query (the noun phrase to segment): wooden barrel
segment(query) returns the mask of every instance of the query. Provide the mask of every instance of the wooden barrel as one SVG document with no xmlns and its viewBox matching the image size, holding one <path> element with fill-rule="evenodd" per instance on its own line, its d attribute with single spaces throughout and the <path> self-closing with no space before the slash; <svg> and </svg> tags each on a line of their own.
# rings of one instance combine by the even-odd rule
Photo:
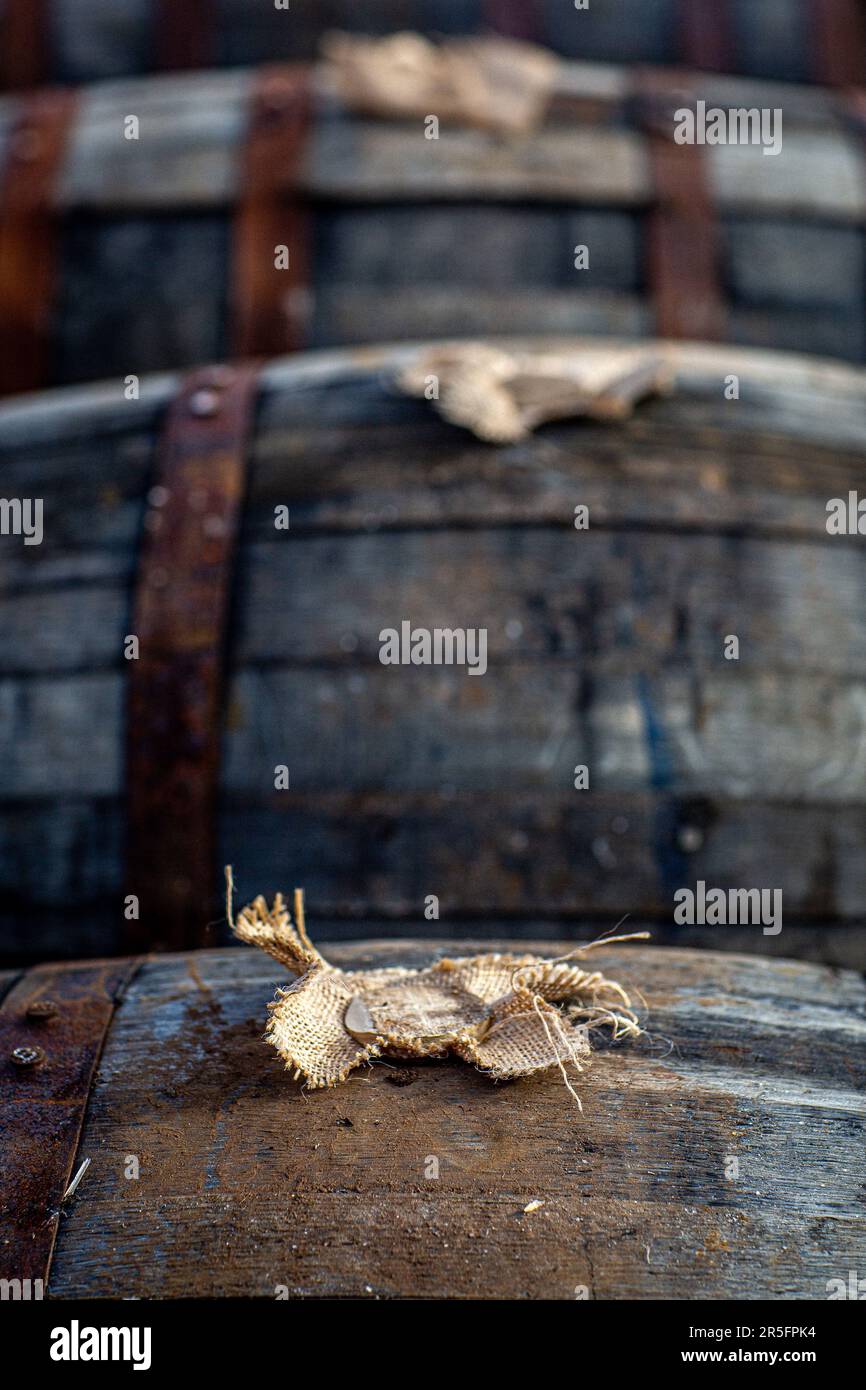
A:
<svg viewBox="0 0 866 1390">
<path fill-rule="evenodd" d="M 438 139 L 426 139 L 424 123 L 352 116 L 327 92 L 320 68 L 221 72 L 99 85 L 77 96 L 63 92 L 0 102 L 0 393 L 181 368 L 202 362 L 369 341 L 508 332 L 653 334 L 822 353 L 858 361 L 866 356 L 864 245 L 866 162 L 862 96 L 707 76 L 562 63 L 543 129 L 518 139 L 442 121 Z M 764 144 L 676 144 L 674 112 L 699 100 L 711 109 L 771 112 L 782 148 L 771 157 Z"/>
<path fill-rule="evenodd" d="M 14 958 L 112 953 L 130 934 L 147 945 L 220 944 L 221 866 L 232 861 L 242 898 L 303 882 L 323 935 L 431 932 L 428 898 L 439 899 L 439 930 L 499 937 L 513 917 L 524 923 L 650 921 L 677 939 L 862 962 L 866 826 L 864 558 L 860 535 L 828 533 L 828 501 L 857 499 L 866 430 L 866 376 L 854 367 L 730 348 L 662 344 L 652 350 L 676 378 L 671 395 L 645 401 L 630 420 L 554 422 L 519 443 L 495 446 L 443 421 L 429 402 L 398 394 L 392 380 L 426 350 L 410 347 L 293 357 L 255 372 L 221 370 L 145 381 L 137 401 L 117 387 L 75 388 L 0 408 L 0 459 L 6 503 L 42 499 L 41 544 L 12 533 L 0 536 L 0 936 Z M 675 926 L 674 893 L 695 884 L 783 890 L 784 928 Z M 487 672 L 479 679 L 456 665 L 382 665 L 382 632 L 415 628 L 485 630 Z M 601 340 L 554 344 L 565 362 L 595 361 Z"/>
<path fill-rule="evenodd" d="M 577 1080 L 584 1109 L 579 1113 L 556 1070 L 500 1085 L 458 1060 L 374 1066 L 334 1089 L 305 1094 L 262 1040 L 265 1006 L 283 972 L 255 950 L 212 951 L 129 962 L 43 966 L 1 983 L 9 990 L 0 1009 L 0 1278 L 40 1280 L 51 1298 L 368 1297 L 619 1299 L 826 1299 L 861 1266 L 866 1222 L 862 1200 L 864 982 L 855 972 L 722 953 L 617 946 L 597 953 L 599 968 L 643 992 L 648 1037 L 599 1052 Z M 391 941 L 325 948 L 334 965 L 424 965 L 447 946 Z M 41 1049 L 42 1065 L 12 1066 L 7 1056 L 13 1048 Z M 70 1178 L 90 1159 L 74 1195 L 63 1202 Z M 34 1003 L 54 1003 L 53 1018 L 32 1018 Z M 473 943 L 448 941 L 446 953 L 473 952 Z"/>
<path fill-rule="evenodd" d="M 157 69 L 249 63 L 312 56 L 322 31 L 333 27 L 380 34 L 402 29 L 454 34 L 490 31 L 539 42 L 564 55 L 593 61 L 669 63 L 767 78 L 840 84 L 863 81 L 866 74 L 866 26 L 859 0 L 628 0 L 579 6 L 572 0 L 366 0 L 362 8 L 348 0 L 296 0 L 278 5 L 272 0 L 182 0 L 16 0 L 0 0 L 0 86 L 27 86 L 47 81 L 77 82 L 116 77 Z"/>
</svg>

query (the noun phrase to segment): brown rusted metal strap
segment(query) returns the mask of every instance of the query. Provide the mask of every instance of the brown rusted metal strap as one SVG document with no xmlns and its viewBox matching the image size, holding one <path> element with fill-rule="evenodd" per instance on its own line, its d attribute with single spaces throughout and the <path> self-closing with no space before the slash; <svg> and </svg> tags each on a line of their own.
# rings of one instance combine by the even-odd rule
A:
<svg viewBox="0 0 866 1390">
<path fill-rule="evenodd" d="M 679 10 L 678 14 L 680 41 L 679 60 L 687 67 L 719 72 L 731 72 L 735 70 L 733 36 L 729 0 L 678 0 Z"/>
<path fill-rule="evenodd" d="M 635 77 L 638 119 L 646 134 L 655 199 L 648 217 L 646 256 L 649 286 L 654 304 L 657 334 L 664 337 L 718 340 L 725 337 L 726 317 L 720 265 L 719 232 L 705 156 L 705 145 L 675 143 L 675 111 L 681 107 L 694 107 L 694 95 L 684 88 L 680 77 L 661 71 L 638 70 Z"/>
<path fill-rule="evenodd" d="M 541 0 L 483 0 L 483 19 L 485 26 L 500 35 L 521 40 L 539 43 L 544 38 Z"/>
<path fill-rule="evenodd" d="M 866 0 L 812 0 L 813 43 L 814 63 L 813 69 L 815 80 L 829 86 L 866 85 Z"/>
<path fill-rule="evenodd" d="M 0 1280 L 21 1281 L 20 1297 L 40 1298 L 46 1293 L 63 1198 L 69 1187 L 94 1074 L 117 1002 L 139 966 L 138 960 L 114 960 L 72 965 L 44 965 L 27 972 L 5 998 L 0 1009 Z"/>
<path fill-rule="evenodd" d="M 73 92 L 58 90 L 35 94 L 22 99 L 22 108 L 10 136 L 0 183 L 0 395 L 36 389 L 47 383 L 50 319 L 55 290 L 58 229 L 54 199 L 55 187 L 69 139 L 77 102 Z"/>
<path fill-rule="evenodd" d="M 13 90 L 39 86 L 49 80 L 50 62 L 49 31 L 49 0 L 0 0 L 0 90 Z"/>
<path fill-rule="evenodd" d="M 165 71 L 214 66 L 217 60 L 218 13 L 214 0 L 153 0 L 153 15 L 155 66 Z"/>
<path fill-rule="evenodd" d="M 263 69 L 257 76 L 251 104 L 249 126 L 243 158 L 241 191 L 234 223 L 231 282 L 231 349 L 235 357 L 272 356 L 301 349 L 305 344 L 311 310 L 310 273 L 310 210 L 296 192 L 308 139 L 312 109 L 311 71 L 302 64 Z"/>
<path fill-rule="evenodd" d="M 216 824 L 226 615 L 246 473 L 246 453 L 254 415 L 258 367 L 246 365 L 200 369 L 190 375 L 169 410 L 147 506 L 131 632 L 139 639 L 138 660 L 130 660 L 127 710 L 128 890 L 138 901 L 139 918 L 129 923 L 128 941 L 152 949 L 181 949 L 205 944 L 205 929 L 214 918 L 216 878 Z"/>
</svg>

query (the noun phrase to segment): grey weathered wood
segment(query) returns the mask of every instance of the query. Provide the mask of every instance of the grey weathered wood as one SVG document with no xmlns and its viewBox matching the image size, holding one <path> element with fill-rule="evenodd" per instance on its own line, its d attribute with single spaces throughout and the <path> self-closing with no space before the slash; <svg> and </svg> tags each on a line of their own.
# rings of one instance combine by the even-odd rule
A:
<svg viewBox="0 0 866 1390">
<path fill-rule="evenodd" d="M 131 985 L 110 1029 L 78 1152 L 92 1163 L 61 1224 L 49 1287 L 54 1298 L 275 1297 L 278 1284 L 295 1296 L 416 1297 L 522 1297 L 589 1298 L 826 1298 L 829 1282 L 856 1267 L 865 1234 L 862 1201 L 864 986 L 859 975 L 789 961 L 654 948 L 619 947 L 596 953 L 597 966 L 642 993 L 648 1038 L 600 1052 L 578 1079 L 584 1113 L 577 1113 L 556 1070 L 503 1087 L 456 1061 L 415 1064 L 402 1087 L 387 1084 L 394 1070 L 379 1063 L 333 1091 L 304 1095 L 262 1038 L 266 1004 L 285 975 L 252 949 L 146 961 Z M 420 965 L 439 955 L 472 953 L 471 940 L 367 942 L 323 948 L 334 964 L 354 968 L 389 964 Z M 537 942 L 532 948 L 559 954 L 569 943 Z M 130 1154 L 140 1162 L 137 1181 L 125 1177 Z M 429 1156 L 438 1158 L 439 1178 L 430 1178 Z M 530 1216 L 523 1209 L 534 1199 L 545 1204 Z"/>
<path fill-rule="evenodd" d="M 784 908 L 781 948 L 796 953 L 810 936 L 813 956 L 837 960 L 839 932 L 846 933 L 845 964 L 863 965 L 862 911 L 866 882 L 861 851 L 862 806 L 740 801 L 659 793 L 597 792 L 583 802 L 570 793 L 545 791 L 461 793 L 451 784 L 438 791 L 289 792 L 263 803 L 261 798 L 227 798 L 219 821 L 219 850 L 223 862 L 233 861 L 240 897 L 281 890 L 302 877 L 318 915 L 343 922 L 354 935 L 383 914 L 413 932 L 427 934 L 423 898 L 436 891 L 448 922 L 523 913 L 528 902 L 539 921 L 556 921 L 570 928 L 589 910 L 605 924 L 630 913 L 660 921 L 672 940 L 691 942 L 692 929 L 672 926 L 673 892 L 702 878 L 714 887 L 782 887 Z M 83 797 L 15 802 L 0 815 L 0 877 L 4 899 L 4 946 L 11 959 L 104 950 L 123 934 L 123 813 L 119 802 Z M 216 883 L 205 938 L 218 944 L 227 940 Z M 729 931 L 698 929 L 697 938 L 724 947 Z M 761 949 L 760 929 L 739 933 L 737 945 Z M 147 921 L 147 894 L 142 894 L 142 913 Z"/>
<path fill-rule="evenodd" d="M 572 782 L 574 764 L 592 763 L 599 791 L 647 791 L 664 765 L 665 788 L 670 794 L 773 799 L 795 794 L 804 804 L 862 802 L 866 796 L 866 695 L 863 676 L 847 680 L 821 670 L 723 671 L 720 648 L 705 674 L 687 650 L 667 655 L 673 673 L 662 672 L 647 651 L 631 658 L 632 670 L 621 674 L 580 658 L 580 672 L 540 660 L 490 668 L 484 682 L 468 684 L 465 672 L 409 669 L 398 678 L 363 656 L 335 672 L 326 656 L 298 669 L 239 672 L 229 686 L 229 730 L 225 741 L 224 782 L 226 793 L 266 802 L 273 794 L 275 766 L 288 765 L 299 789 L 361 791 L 374 785 L 436 793 L 443 785 L 492 794 L 506 775 L 525 789 L 556 791 Z M 0 682 L 1 748 L 8 796 L 30 799 L 63 796 L 113 797 L 121 794 L 124 752 L 116 735 L 123 719 L 124 676 L 100 673 Z M 647 728 L 657 725 L 662 748 L 656 757 Z M 292 730 L 286 730 L 287 711 L 292 710 Z"/>
<path fill-rule="evenodd" d="M 229 657 L 220 851 L 245 895 L 306 882 L 313 910 L 335 922 L 388 917 L 424 931 L 423 896 L 437 892 L 449 922 L 530 913 L 571 923 L 588 910 L 607 921 L 628 912 L 671 923 L 674 889 L 702 877 L 711 885 L 783 887 L 786 927 L 820 944 L 828 924 L 847 924 L 851 960 L 866 898 L 864 720 L 866 661 L 862 621 L 861 539 L 826 535 L 826 501 L 860 485 L 866 416 L 863 373 L 814 361 L 691 345 L 662 348 L 679 377 L 676 391 L 620 425 L 557 423 L 526 443 L 498 450 L 444 424 L 428 405 L 395 395 L 388 378 L 412 349 L 376 349 L 290 359 L 265 369 L 238 564 Z M 143 505 L 157 430 L 174 381 L 145 380 L 140 401 L 124 401 L 118 385 L 60 393 L 0 407 L 0 453 L 6 494 L 45 497 L 45 542 L 32 548 L 11 535 L 0 542 L 0 886 L 4 937 L 10 956 L 110 949 L 123 931 L 123 654 Z M 479 680 L 449 670 L 384 669 L 378 662 L 378 631 L 407 617 L 417 624 L 487 626 L 490 670 Z M 584 761 L 593 769 L 590 793 L 572 790 L 573 767 Z M 724 662 L 721 641 L 731 631 L 741 637 L 740 663 Z M 741 400 L 725 401 L 721 386 L 731 371 L 741 378 Z M 589 532 L 571 526 L 575 502 L 590 505 Z M 274 767 L 290 766 L 291 791 L 274 792 Z M 290 506 L 291 531 L 274 531 L 274 506 Z M 219 924 L 219 884 L 203 919 Z"/>
<path fill-rule="evenodd" d="M 426 140 L 421 122 L 384 122 L 351 117 L 341 109 L 319 73 L 315 117 L 296 188 L 310 205 L 311 274 L 306 344 L 313 347 L 430 336 L 525 332 L 651 334 L 656 320 L 646 268 L 646 218 L 655 198 L 647 137 L 636 126 L 628 70 L 565 63 L 547 125 L 527 139 L 508 139 L 443 123 L 439 141 Z M 96 84 L 86 89 L 56 191 L 59 276 L 52 317 L 48 385 L 180 368 L 231 354 L 230 307 L 234 213 L 239 199 L 254 73 L 240 69 Z M 783 147 L 776 158 L 753 146 L 708 146 L 704 152 L 720 218 L 720 272 L 727 295 L 726 335 L 749 345 L 821 352 L 857 361 L 866 358 L 862 244 L 866 210 L 865 144 L 842 116 L 841 98 L 825 92 L 714 76 L 700 86 L 706 101 L 766 106 L 783 111 Z M 0 166 L 19 107 L 16 99 L 0 100 Z M 140 118 L 140 139 L 124 139 L 126 116 Z M 589 269 L 575 270 L 575 247 L 589 247 Z"/>
<path fill-rule="evenodd" d="M 300 182 L 309 195 L 353 200 L 422 198 L 431 202 L 461 199 L 535 199 L 644 206 L 651 197 L 651 177 L 644 137 L 636 132 L 580 119 L 578 139 L 574 118 L 556 119 L 556 108 L 547 126 L 529 138 L 507 141 L 486 133 L 443 125 L 438 141 L 425 140 L 422 122 L 378 122 L 342 114 L 320 77 L 316 130 Z M 99 84 L 86 89 L 57 194 L 58 208 L 109 211 L 219 206 L 236 198 L 241 174 L 237 151 L 246 130 L 253 73 L 242 71 L 186 74 Z M 801 216 L 825 216 L 862 223 L 866 214 L 866 179 L 860 139 L 844 124 L 838 97 L 781 84 L 746 85 L 732 78 L 701 78 L 701 93 L 708 105 L 769 107 L 783 111 L 782 153 L 766 158 L 758 145 L 715 145 L 705 148 L 716 195 L 722 207 Z M 593 65 L 564 65 L 558 89 L 572 98 L 598 99 L 599 82 Z M 628 98 L 628 75 L 602 87 L 613 117 L 622 117 Z M 0 101 L 0 159 L 18 103 L 11 96 Z M 140 140 L 125 139 L 123 121 L 131 114 L 140 118 Z"/>
<path fill-rule="evenodd" d="M 627 679 L 649 659 L 659 668 L 685 654 L 712 684 L 717 673 L 720 628 L 732 623 L 744 642 L 740 666 L 754 680 L 771 668 L 795 677 L 823 672 L 837 680 L 866 676 L 866 642 L 858 590 L 862 562 L 855 544 L 822 548 L 816 557 L 817 530 L 810 543 L 751 537 L 740 542 L 738 571 L 731 573 L 728 538 L 697 534 L 671 542 L 670 532 L 599 530 L 587 534 L 577 548 L 569 531 L 539 524 L 484 531 L 485 509 L 480 499 L 465 520 L 479 530 L 385 531 L 375 534 L 321 534 L 315 518 L 290 547 L 276 537 L 265 508 L 248 518 L 257 535 L 243 552 L 240 577 L 243 600 L 238 616 L 235 657 L 239 671 L 274 673 L 331 665 L 337 674 L 359 667 L 378 669 L 378 634 L 395 612 L 413 610 L 418 625 L 433 627 L 443 607 L 467 628 L 481 615 L 488 623 L 488 659 L 505 675 L 529 655 L 555 675 L 557 667 L 591 666 L 596 676 Z M 13 589 L 0 609 L 0 676 L 15 678 L 116 667 L 127 623 L 128 566 L 120 575 L 58 586 Z M 639 654 L 616 646 L 616 631 L 631 622 L 638 573 L 652 597 Z M 85 610 L 92 619 L 75 648 L 69 642 L 70 628 Z M 813 573 L 819 562 L 826 585 L 816 592 Z M 506 624 L 517 622 L 520 631 L 510 637 Z M 462 576 L 474 573 L 470 592 Z M 621 520 L 610 508 L 607 524 Z"/>
</svg>

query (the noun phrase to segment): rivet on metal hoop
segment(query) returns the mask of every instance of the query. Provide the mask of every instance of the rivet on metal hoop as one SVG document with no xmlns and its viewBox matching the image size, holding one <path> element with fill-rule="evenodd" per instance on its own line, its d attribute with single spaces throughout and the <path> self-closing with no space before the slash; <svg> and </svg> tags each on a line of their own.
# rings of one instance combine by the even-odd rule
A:
<svg viewBox="0 0 866 1390">
<path fill-rule="evenodd" d="M 202 387 L 194 392 L 189 399 L 189 410 L 192 415 L 198 418 L 210 418 L 216 415 L 219 411 L 221 403 L 219 392 L 209 387 Z"/>
<path fill-rule="evenodd" d="M 30 1067 L 38 1065 L 44 1062 L 46 1054 L 42 1048 L 37 1046 L 20 1046 L 13 1050 L 10 1058 L 13 1064 L 20 1067 Z"/>
<path fill-rule="evenodd" d="M 50 999 L 39 999 L 30 1003 L 26 1010 L 26 1016 L 28 1020 L 36 1022 L 46 1021 L 56 1016 L 59 1012 L 58 1005 Z"/>
</svg>

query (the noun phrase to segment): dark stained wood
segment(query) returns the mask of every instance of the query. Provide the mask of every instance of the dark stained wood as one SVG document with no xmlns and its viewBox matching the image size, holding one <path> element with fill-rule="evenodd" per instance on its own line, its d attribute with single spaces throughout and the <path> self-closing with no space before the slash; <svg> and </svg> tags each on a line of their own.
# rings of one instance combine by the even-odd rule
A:
<svg viewBox="0 0 866 1390">
<path fill-rule="evenodd" d="M 681 55 L 684 65 L 694 68 L 727 73 L 736 72 L 733 38 L 733 6 L 730 0 L 678 0 L 677 15 L 681 36 Z"/>
<path fill-rule="evenodd" d="M 618 426 L 563 421 L 522 444 L 497 450 L 442 422 L 427 404 L 398 396 L 388 382 L 409 348 L 293 358 L 263 370 L 230 627 L 218 832 L 219 862 L 233 862 L 241 895 L 306 883 L 316 912 L 348 931 L 382 919 L 424 934 L 424 896 L 439 895 L 444 924 L 530 916 L 568 933 L 587 914 L 607 923 L 626 913 L 671 927 L 674 891 L 701 878 L 713 885 L 783 888 L 782 949 L 804 950 L 863 961 L 866 669 L 861 538 L 826 534 L 826 501 L 860 486 L 866 421 L 862 372 L 803 359 L 691 346 L 667 348 L 678 388 Z M 177 382 L 144 380 L 140 401 L 126 401 L 116 385 L 68 392 L 0 409 L 0 461 L 8 496 L 43 496 L 45 538 L 38 548 L 4 536 L 0 557 L 0 885 L 6 958 L 116 951 L 123 933 L 125 639 L 156 437 Z M 477 680 L 452 669 L 386 669 L 378 663 L 379 631 L 406 618 L 421 626 L 486 626 L 489 672 Z M 217 877 L 195 928 L 216 945 L 225 939 Z M 739 663 L 723 660 L 723 637 L 734 631 L 742 643 Z M 143 891 L 141 927 L 156 940 L 158 923 Z M 573 531 L 575 503 L 590 506 L 590 531 Z M 724 400 L 723 382 L 731 372 L 741 379 L 740 401 Z M 590 790 L 573 790 L 573 769 L 591 767 Z M 290 531 L 274 530 L 275 507 L 290 507 Z M 290 768 L 290 789 L 274 790 L 276 766 Z"/>
<path fill-rule="evenodd" d="M 866 84 L 866 11 L 859 0 L 814 0 L 815 75 L 818 81 L 840 87 Z"/>
<path fill-rule="evenodd" d="M 207 0 L 215 15 L 205 30 L 204 0 L 187 0 L 174 6 L 161 0 L 42 0 L 55 39 L 50 63 L 43 61 L 39 69 L 44 78 L 79 81 L 146 71 L 173 54 L 175 63 L 213 61 L 230 65 L 313 57 L 322 33 L 334 27 L 377 34 L 413 29 L 423 32 L 461 34 L 491 30 L 537 41 L 567 56 L 598 62 L 688 64 L 795 81 L 853 79 L 842 74 L 857 72 L 857 30 L 845 15 L 856 8 L 857 0 L 719 0 L 617 0 L 616 4 L 593 3 L 580 12 L 566 0 L 364 0 L 292 0 L 287 10 L 243 0 Z M 852 53 L 846 67 L 816 64 L 816 50 L 823 54 L 826 34 Z M 166 23 L 179 10 L 186 12 L 178 37 L 165 38 Z M 23 8 L 24 0 L 3 0 L 7 9 Z M 821 29 L 822 11 L 828 11 L 830 28 Z M 209 40 L 209 59 L 202 58 L 204 40 Z"/>
<path fill-rule="evenodd" d="M 50 24 L 51 0 L 4 0 L 0 7 L 0 91 L 34 87 L 47 81 L 53 65 L 50 49 Z"/>
<path fill-rule="evenodd" d="M 213 0 L 186 0 L 179 5 L 171 0 L 152 0 L 156 68 L 169 70 L 212 66 L 215 60 L 220 6 Z"/>
<path fill-rule="evenodd" d="M 279 968 L 251 949 L 152 959 L 142 967 L 114 1019 L 94 1089 L 78 1157 L 93 1160 L 61 1223 L 49 1289 L 53 1298 L 275 1297 L 279 1285 L 293 1297 L 672 1298 L 826 1298 L 827 1282 L 856 1267 L 865 1234 L 862 1196 L 864 984 L 857 974 L 786 961 L 649 947 L 597 951 L 597 966 L 645 996 L 647 1038 L 601 1051 L 577 1080 L 584 1112 L 577 1112 L 556 1071 L 499 1087 L 464 1063 L 413 1063 L 408 1085 L 389 1085 L 394 1068 L 379 1063 L 335 1090 L 304 1094 L 262 1040 L 266 1004 L 284 978 Z M 471 953 L 473 942 L 374 942 L 322 947 L 330 960 L 346 967 L 424 963 L 438 955 Z M 568 944 L 550 941 L 535 948 L 559 954 Z M 137 1158 L 139 1178 L 124 1176 Z"/>
</svg>

